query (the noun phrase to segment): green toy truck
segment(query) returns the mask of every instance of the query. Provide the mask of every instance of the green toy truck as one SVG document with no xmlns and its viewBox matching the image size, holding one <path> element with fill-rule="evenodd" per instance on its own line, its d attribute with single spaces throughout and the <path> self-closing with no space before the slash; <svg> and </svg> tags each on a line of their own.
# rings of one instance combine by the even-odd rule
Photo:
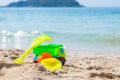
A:
<svg viewBox="0 0 120 80">
<path fill-rule="evenodd" d="M 33 52 L 35 56 L 33 60 L 35 60 L 33 61 L 37 63 L 38 61 L 37 62 L 37 57 L 41 55 L 45 52 L 46 52 L 52 55 L 52 57 L 56 58 L 61 61 L 62 65 L 64 65 L 66 60 L 66 55 L 62 44 L 49 44 L 45 45 L 42 45 L 38 46 L 33 49 Z"/>
</svg>

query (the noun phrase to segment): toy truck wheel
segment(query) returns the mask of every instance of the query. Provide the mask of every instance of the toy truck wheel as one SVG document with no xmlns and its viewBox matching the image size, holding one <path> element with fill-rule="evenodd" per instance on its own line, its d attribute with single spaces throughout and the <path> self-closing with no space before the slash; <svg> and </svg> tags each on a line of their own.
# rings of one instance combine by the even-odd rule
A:
<svg viewBox="0 0 120 80">
<path fill-rule="evenodd" d="M 62 57 L 58 57 L 57 59 L 61 61 L 60 62 L 62 63 L 62 67 L 64 65 L 66 60 Z"/>
<path fill-rule="evenodd" d="M 33 61 L 34 63 L 38 63 L 37 58 L 37 56 L 34 56 Z"/>
<path fill-rule="evenodd" d="M 35 61 L 33 60 L 34 63 L 38 63 L 38 61 Z"/>
</svg>

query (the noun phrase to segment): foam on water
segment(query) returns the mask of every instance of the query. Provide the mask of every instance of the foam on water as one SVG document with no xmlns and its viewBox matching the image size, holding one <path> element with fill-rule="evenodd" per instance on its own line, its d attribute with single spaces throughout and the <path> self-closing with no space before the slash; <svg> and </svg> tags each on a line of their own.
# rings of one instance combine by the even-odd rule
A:
<svg viewBox="0 0 120 80">
<path fill-rule="evenodd" d="M 9 49 L 12 48 L 23 49 L 27 49 L 30 45 L 34 38 L 43 34 L 45 34 L 51 36 L 53 40 L 52 43 L 61 43 L 65 45 L 63 46 L 65 46 L 67 50 L 80 51 L 104 51 L 117 52 L 115 53 L 119 52 L 120 44 L 120 34 L 103 34 L 105 35 L 97 34 L 78 34 L 57 32 L 52 32 L 48 31 L 43 32 L 35 31 L 28 32 L 20 31 L 15 32 L 5 31 L 0 31 L 0 45 L 1 43 L 0 48 L 6 49 L 5 48 Z"/>
</svg>

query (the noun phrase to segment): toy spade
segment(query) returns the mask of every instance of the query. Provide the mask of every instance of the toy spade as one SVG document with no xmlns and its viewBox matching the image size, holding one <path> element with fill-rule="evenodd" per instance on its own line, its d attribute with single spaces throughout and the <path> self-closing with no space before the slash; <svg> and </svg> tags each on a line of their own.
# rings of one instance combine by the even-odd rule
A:
<svg viewBox="0 0 120 80">
<path fill-rule="evenodd" d="M 22 64 L 25 57 L 30 53 L 32 49 L 38 46 L 44 42 L 48 40 L 49 42 L 51 39 L 52 38 L 46 35 L 42 35 L 44 36 L 40 36 L 34 39 L 30 47 L 18 58 L 12 61 L 15 63 Z"/>
<path fill-rule="evenodd" d="M 62 64 L 58 59 L 54 58 L 45 58 L 47 59 L 43 59 L 41 62 L 41 63 L 46 69 L 51 71 L 56 70 L 60 70 L 62 68 Z"/>
</svg>

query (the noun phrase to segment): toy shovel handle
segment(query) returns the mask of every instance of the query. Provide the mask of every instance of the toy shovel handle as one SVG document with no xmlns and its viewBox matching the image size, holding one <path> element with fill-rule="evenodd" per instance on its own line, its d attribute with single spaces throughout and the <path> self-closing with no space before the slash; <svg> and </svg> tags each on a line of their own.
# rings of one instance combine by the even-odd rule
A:
<svg viewBox="0 0 120 80">
<path fill-rule="evenodd" d="M 23 54 L 22 56 L 21 54 L 21 58 L 24 59 L 32 50 L 34 48 L 38 46 L 47 40 L 51 40 L 49 39 L 50 37 L 45 35 L 43 36 L 42 36 L 39 38 L 35 38 L 32 44 Z"/>
<path fill-rule="evenodd" d="M 34 47 L 36 47 L 41 44 L 47 40 L 51 40 L 51 38 L 49 36 L 45 35 L 38 37 L 33 40 L 35 41 L 33 41 L 31 46 L 18 58 L 13 61 L 14 62 L 20 64 L 22 64 L 23 60 L 31 51 Z"/>
<path fill-rule="evenodd" d="M 32 46 L 30 47 L 18 58 L 12 61 L 15 63 L 22 64 L 23 63 L 23 59 L 31 52 L 32 48 Z"/>
<path fill-rule="evenodd" d="M 32 51 L 33 47 L 31 45 L 21 56 L 22 60 L 23 59 Z"/>
</svg>

